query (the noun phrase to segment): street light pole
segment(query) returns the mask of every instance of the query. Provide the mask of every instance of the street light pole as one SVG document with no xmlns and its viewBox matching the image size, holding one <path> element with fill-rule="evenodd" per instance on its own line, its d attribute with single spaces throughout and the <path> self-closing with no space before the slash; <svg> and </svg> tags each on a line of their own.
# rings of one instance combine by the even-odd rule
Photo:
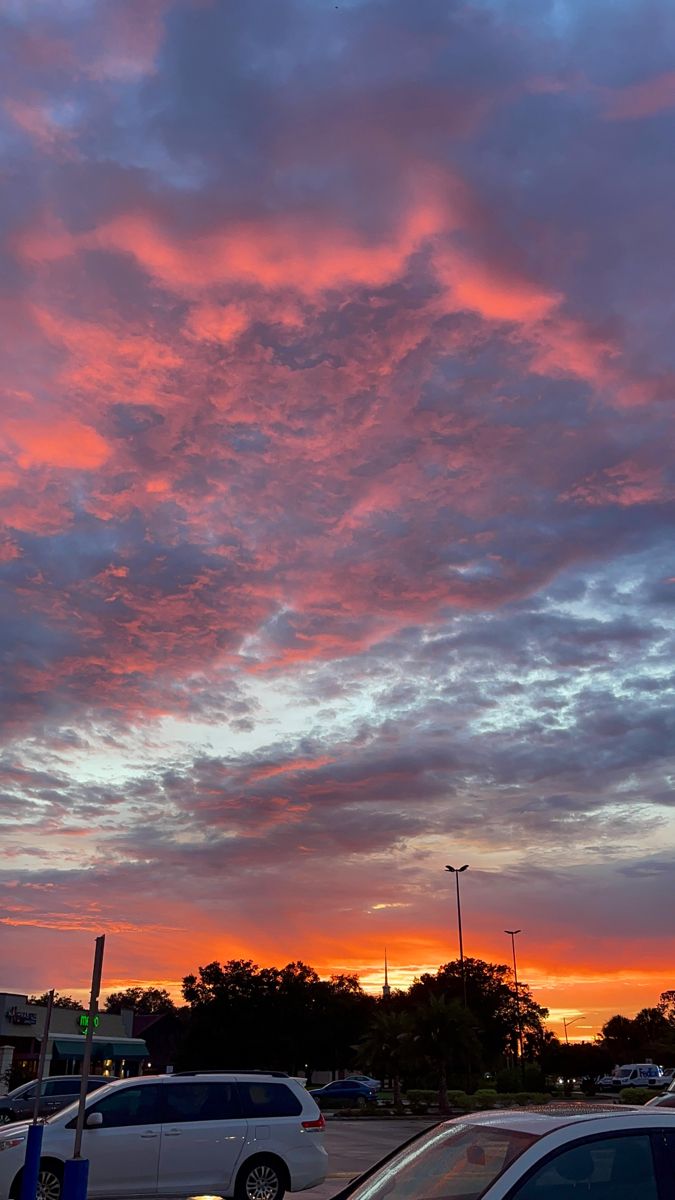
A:
<svg viewBox="0 0 675 1200">
<path fill-rule="evenodd" d="M 576 1017 L 569 1021 L 563 1018 L 563 1022 L 566 1044 L 569 1045 L 569 1040 L 567 1031 L 570 1026 L 575 1023 L 582 1019 L 585 1019 L 584 1014 Z"/>
<path fill-rule="evenodd" d="M 459 875 L 468 869 L 468 863 L 458 868 L 446 864 L 445 869 L 455 875 L 456 887 L 457 913 L 460 962 L 463 992 L 463 999 L 464 1007 L 467 1007 L 466 975 L 464 961 L 463 942 Z"/>
<path fill-rule="evenodd" d="M 517 970 L 515 942 L 515 937 L 522 932 L 521 928 L 516 930 L 505 930 L 504 932 L 511 937 L 515 994 L 516 998 L 516 1011 L 518 1038 L 519 1053 L 522 1064 L 523 1058 L 523 1041 L 520 1003 Z"/>
</svg>

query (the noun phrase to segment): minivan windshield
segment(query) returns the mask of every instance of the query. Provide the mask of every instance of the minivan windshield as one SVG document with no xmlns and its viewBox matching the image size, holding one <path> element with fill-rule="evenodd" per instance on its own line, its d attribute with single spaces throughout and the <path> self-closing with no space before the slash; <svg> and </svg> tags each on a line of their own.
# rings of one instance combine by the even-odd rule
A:
<svg viewBox="0 0 675 1200">
<path fill-rule="evenodd" d="M 538 1136 L 518 1130 L 462 1122 L 432 1133 L 400 1152 L 351 1193 L 350 1200 L 421 1200 L 478 1200 L 515 1159 L 538 1140 Z"/>
</svg>

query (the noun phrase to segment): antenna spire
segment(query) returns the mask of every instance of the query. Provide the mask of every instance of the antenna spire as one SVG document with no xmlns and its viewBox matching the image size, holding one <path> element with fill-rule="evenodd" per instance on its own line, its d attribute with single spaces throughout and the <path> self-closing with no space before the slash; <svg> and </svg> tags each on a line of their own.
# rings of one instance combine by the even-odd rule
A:
<svg viewBox="0 0 675 1200">
<path fill-rule="evenodd" d="M 386 999 L 390 997 L 391 991 L 388 980 L 388 973 L 387 950 L 385 945 L 384 956 L 384 984 L 382 990 L 383 999 Z"/>
</svg>

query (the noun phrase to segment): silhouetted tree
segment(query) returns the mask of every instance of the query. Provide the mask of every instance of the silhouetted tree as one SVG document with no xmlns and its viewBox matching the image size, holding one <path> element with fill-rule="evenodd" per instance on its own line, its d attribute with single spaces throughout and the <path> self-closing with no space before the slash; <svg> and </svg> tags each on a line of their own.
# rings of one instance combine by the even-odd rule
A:
<svg viewBox="0 0 675 1200">
<path fill-rule="evenodd" d="M 661 993 L 657 1006 L 665 1018 L 670 1022 L 675 1024 L 675 990 L 667 990 Z"/>
<path fill-rule="evenodd" d="M 157 1014 L 176 1011 L 176 1007 L 168 992 L 164 989 L 149 987 L 131 987 L 121 991 L 110 993 L 105 1002 L 104 1011 L 110 1013 L 119 1013 L 122 1008 L 130 1008 L 139 1014 Z"/>
<path fill-rule="evenodd" d="M 512 971 L 507 965 L 489 963 L 476 958 L 464 958 L 464 968 L 466 983 L 467 1006 L 480 1030 L 480 1042 L 484 1064 L 491 1067 L 506 1053 L 512 1052 L 518 1043 L 519 1017 L 525 1046 L 534 1049 L 544 1030 L 543 1021 L 549 1011 L 536 1003 L 527 985 L 519 981 L 517 1003 Z M 462 964 L 458 959 L 440 967 L 436 974 L 424 974 L 412 984 L 408 994 L 409 1003 L 414 1005 L 432 996 L 463 1002 Z"/>
<path fill-rule="evenodd" d="M 412 1015 L 392 1007 L 389 1001 L 379 1003 L 377 1010 L 373 1013 L 368 1033 L 359 1045 L 359 1060 L 379 1074 L 392 1079 L 394 1104 L 401 1102 L 401 1076 L 404 1063 L 410 1052 L 410 1045 L 414 1027 Z"/>
<path fill-rule="evenodd" d="M 55 991 L 53 1003 L 54 1007 L 65 1009 L 80 1010 L 84 1007 L 83 1003 L 68 995 L 62 995 Z M 28 998 L 28 1003 L 32 1005 L 47 1005 L 49 998 L 49 992 L 47 991 L 38 996 L 32 996 Z"/>
<path fill-rule="evenodd" d="M 461 1002 L 432 994 L 422 1003 L 416 1006 L 412 1013 L 413 1031 L 412 1039 L 417 1050 L 437 1072 L 438 1082 L 438 1101 L 441 1111 L 446 1111 L 448 1106 L 447 1083 L 449 1071 L 462 1069 L 469 1060 L 478 1056 L 479 1050 L 476 1020 Z"/>
<path fill-rule="evenodd" d="M 198 975 L 185 976 L 182 993 L 190 1006 L 188 1031 L 179 1059 L 180 1066 L 193 1067 L 207 1064 L 220 1067 L 254 1066 L 288 1070 L 296 1075 L 305 1067 L 309 1079 L 315 1067 L 329 1065 L 335 1069 L 351 1065 L 355 1059 L 357 1042 L 364 1035 L 375 1000 L 363 992 L 356 976 L 337 975 L 326 981 L 321 979 L 313 968 L 299 961 L 290 963 L 282 968 L 261 968 L 251 960 L 231 960 L 221 965 L 215 962 L 199 969 Z"/>
</svg>

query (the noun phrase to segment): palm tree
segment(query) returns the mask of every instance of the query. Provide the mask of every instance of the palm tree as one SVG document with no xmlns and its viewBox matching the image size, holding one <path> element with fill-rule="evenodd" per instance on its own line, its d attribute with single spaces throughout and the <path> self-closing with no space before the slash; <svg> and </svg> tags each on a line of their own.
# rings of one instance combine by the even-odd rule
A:
<svg viewBox="0 0 675 1200">
<path fill-rule="evenodd" d="M 479 1050 L 474 1017 L 457 1001 L 431 995 L 425 1003 L 417 1007 L 413 1013 L 414 1032 L 413 1039 L 422 1055 L 438 1070 L 438 1101 L 441 1111 L 447 1110 L 447 1083 L 448 1069 L 458 1065 L 466 1066 L 472 1057 L 476 1057 Z"/>
<path fill-rule="evenodd" d="M 368 1034 L 359 1045 L 359 1056 L 364 1063 L 381 1065 L 383 1074 L 392 1079 L 394 1104 L 401 1104 L 401 1070 L 406 1050 L 411 1034 L 410 1018 L 407 1013 L 381 1006 L 372 1019 Z"/>
</svg>

